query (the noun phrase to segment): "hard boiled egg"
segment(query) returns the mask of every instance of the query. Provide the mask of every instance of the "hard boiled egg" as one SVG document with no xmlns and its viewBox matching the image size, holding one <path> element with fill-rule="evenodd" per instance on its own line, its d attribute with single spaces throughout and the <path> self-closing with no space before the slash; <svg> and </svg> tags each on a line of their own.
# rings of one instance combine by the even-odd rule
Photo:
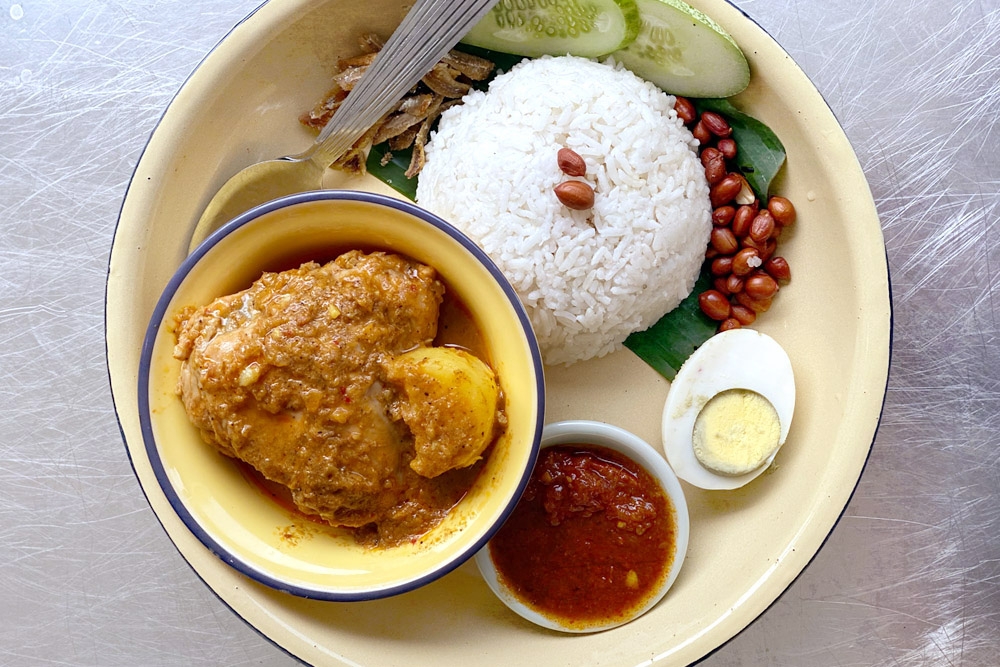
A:
<svg viewBox="0 0 1000 667">
<path fill-rule="evenodd" d="M 663 414 L 663 445 L 669 463 L 678 477 L 698 487 L 708 489 L 733 489 L 743 486 L 766 470 L 788 435 L 795 401 L 795 387 L 791 363 L 784 349 L 770 336 L 750 329 L 735 329 L 716 334 L 695 351 L 681 367 L 670 387 Z"/>
</svg>

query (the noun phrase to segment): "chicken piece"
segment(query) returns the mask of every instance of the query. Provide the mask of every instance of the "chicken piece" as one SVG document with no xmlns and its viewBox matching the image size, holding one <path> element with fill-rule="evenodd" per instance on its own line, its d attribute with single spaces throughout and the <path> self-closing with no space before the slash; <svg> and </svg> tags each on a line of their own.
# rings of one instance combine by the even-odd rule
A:
<svg viewBox="0 0 1000 667">
<path fill-rule="evenodd" d="M 395 398 L 386 385 L 384 363 L 407 350 L 430 344 L 435 336 L 444 288 L 432 268 L 394 254 L 352 251 L 323 266 L 311 262 L 282 273 L 266 273 L 247 290 L 217 299 L 205 307 L 185 309 L 177 318 L 174 356 L 182 362 L 177 389 L 188 415 L 205 440 L 225 455 L 245 461 L 269 480 L 286 486 L 299 509 L 341 526 L 375 525 L 378 531 L 404 540 L 409 532 L 446 513 L 455 499 L 442 499 L 443 508 L 415 501 L 435 494 L 409 466 L 415 455 L 411 435 L 404 424 L 389 417 L 387 407 Z M 402 532 L 392 528 L 393 523 L 407 526 Z"/>
</svg>

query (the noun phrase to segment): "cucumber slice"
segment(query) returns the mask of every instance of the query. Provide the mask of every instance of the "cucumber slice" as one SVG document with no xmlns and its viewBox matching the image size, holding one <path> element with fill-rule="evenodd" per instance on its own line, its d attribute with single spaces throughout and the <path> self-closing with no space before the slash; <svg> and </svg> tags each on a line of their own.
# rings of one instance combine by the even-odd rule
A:
<svg viewBox="0 0 1000 667">
<path fill-rule="evenodd" d="M 500 0 L 493 8 L 463 39 L 464 43 L 497 51 L 530 57 L 571 54 L 583 57 L 603 56 L 623 48 L 632 42 L 639 33 L 640 19 L 635 0 Z"/>
<path fill-rule="evenodd" d="M 680 0 L 637 0 L 642 25 L 638 36 L 629 46 L 613 54 L 615 60 L 624 64 L 627 68 L 671 94 L 694 97 L 728 97 L 740 92 L 750 83 L 750 71 L 746 58 L 734 40 L 711 18 Z"/>
</svg>

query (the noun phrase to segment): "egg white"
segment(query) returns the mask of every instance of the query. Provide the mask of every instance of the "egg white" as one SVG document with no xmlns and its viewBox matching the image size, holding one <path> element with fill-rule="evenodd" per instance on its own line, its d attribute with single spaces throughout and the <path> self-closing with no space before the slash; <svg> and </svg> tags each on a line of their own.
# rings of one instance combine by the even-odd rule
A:
<svg viewBox="0 0 1000 667">
<path fill-rule="evenodd" d="M 706 489 L 734 489 L 743 486 L 767 469 L 788 435 L 795 403 L 795 385 L 791 362 L 783 348 L 771 337 L 751 329 L 735 329 L 716 334 L 695 351 L 681 367 L 671 385 L 663 412 L 662 432 L 664 451 L 668 461 L 678 477 L 695 486 Z M 722 475 L 703 466 L 694 454 L 693 433 L 696 418 L 709 400 L 721 392 L 730 389 L 742 389 L 756 392 L 768 400 L 775 408 L 780 426 L 778 445 L 764 463 L 753 471 L 738 476 Z"/>
</svg>

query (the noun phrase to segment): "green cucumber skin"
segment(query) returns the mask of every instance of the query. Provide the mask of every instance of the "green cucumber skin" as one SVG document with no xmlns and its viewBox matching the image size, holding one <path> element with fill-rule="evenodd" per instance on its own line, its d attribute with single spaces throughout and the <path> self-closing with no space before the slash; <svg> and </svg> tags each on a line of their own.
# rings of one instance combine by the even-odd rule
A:
<svg viewBox="0 0 1000 667">
<path fill-rule="evenodd" d="M 635 0 L 499 0 L 498 4 L 462 39 L 463 43 L 483 48 L 530 57 L 571 54 L 582 57 L 600 57 L 622 49 L 633 41 L 639 33 L 640 15 Z M 567 26 L 566 13 L 572 14 L 577 23 Z M 533 22 L 536 26 L 529 30 L 523 27 Z"/>
<path fill-rule="evenodd" d="M 650 81 L 669 93 L 682 96 L 722 98 L 734 95 L 746 88 L 750 80 L 750 69 L 745 57 L 734 40 L 714 20 L 679 0 L 636 0 L 643 23 L 637 39 L 626 48 L 612 55 L 615 59 L 640 76 Z"/>
</svg>

